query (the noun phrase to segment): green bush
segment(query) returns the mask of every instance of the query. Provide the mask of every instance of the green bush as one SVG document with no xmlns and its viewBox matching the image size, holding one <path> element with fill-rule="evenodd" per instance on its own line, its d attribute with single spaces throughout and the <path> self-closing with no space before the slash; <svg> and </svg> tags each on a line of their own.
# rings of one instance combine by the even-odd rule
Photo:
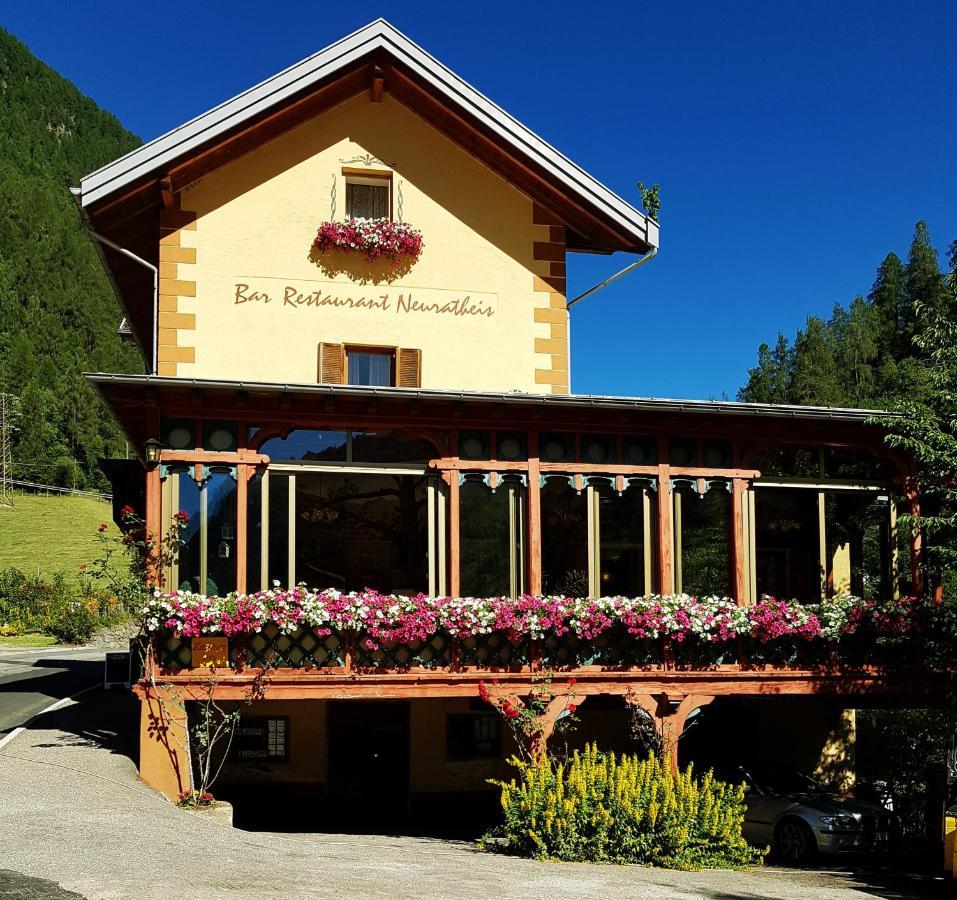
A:
<svg viewBox="0 0 957 900">
<path fill-rule="evenodd" d="M 0 625 L 7 623 L 15 627 L 19 632 L 30 631 L 45 631 L 50 623 L 55 605 L 70 593 L 63 576 L 58 574 L 49 582 L 37 577 L 28 576 L 13 567 L 0 572 Z"/>
<path fill-rule="evenodd" d="M 129 617 L 121 600 L 112 594 L 96 591 L 89 584 L 72 589 L 61 574 L 56 574 L 49 582 L 37 577 L 28 576 L 16 569 L 0 570 L 0 629 L 7 633 L 42 632 L 68 643 L 86 643 L 98 627 L 117 623 Z"/>
<path fill-rule="evenodd" d="M 97 617 L 91 609 L 91 604 L 82 600 L 67 598 L 57 605 L 45 630 L 49 634 L 57 638 L 60 642 L 72 644 L 82 644 L 88 642 L 99 624 Z"/>
<path fill-rule="evenodd" d="M 711 771 L 696 779 L 691 767 L 677 773 L 655 756 L 642 759 L 635 755 L 603 754 L 592 743 L 582 753 L 576 752 L 566 764 L 546 756 L 528 763 L 513 758 L 512 762 L 519 770 L 520 782 L 493 782 L 501 788 L 504 823 L 483 838 L 484 846 L 491 847 L 493 838 L 502 838 L 508 851 L 539 859 L 647 864 L 677 869 L 736 868 L 761 863 L 765 852 L 748 846 L 741 833 L 744 811 L 743 786 L 733 787 L 714 779 Z"/>
</svg>

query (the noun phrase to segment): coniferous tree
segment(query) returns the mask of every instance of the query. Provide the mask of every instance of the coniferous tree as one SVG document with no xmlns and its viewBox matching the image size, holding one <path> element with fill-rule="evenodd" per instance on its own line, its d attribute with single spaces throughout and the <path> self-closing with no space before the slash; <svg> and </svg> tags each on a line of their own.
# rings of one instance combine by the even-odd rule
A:
<svg viewBox="0 0 957 900">
<path fill-rule="evenodd" d="M 874 400 L 877 380 L 874 365 L 878 355 L 878 337 L 879 327 L 875 309 L 859 295 L 846 310 L 837 304 L 829 327 L 834 339 L 835 353 L 841 385 L 842 403 L 860 407 Z"/>
<path fill-rule="evenodd" d="M 905 273 L 905 302 L 908 320 L 905 324 L 905 331 L 909 344 L 913 347 L 917 329 L 918 305 L 925 316 L 932 311 L 945 312 L 944 286 L 939 264 L 937 252 L 932 245 L 927 224 L 922 220 L 917 222 L 908 257 Z"/>
<path fill-rule="evenodd" d="M 844 399 L 840 381 L 835 353 L 835 343 L 826 323 L 818 317 L 812 316 L 807 319 L 805 329 L 798 332 L 794 345 L 793 390 L 794 402 L 804 405 L 827 406 L 840 406 Z"/>
<path fill-rule="evenodd" d="M 97 466 L 98 457 L 123 454 L 124 446 L 115 427 L 81 374 L 83 370 L 142 371 L 142 364 L 134 347 L 122 344 L 115 333 L 121 314 L 89 236 L 84 233 L 67 187 L 92 170 L 136 147 L 138 140 L 58 74 L 31 55 L 23 44 L 0 28 L 0 390 L 20 397 L 13 451 L 15 477 L 68 486 L 107 485 Z"/>
<path fill-rule="evenodd" d="M 897 254 L 890 252 L 884 259 L 878 268 L 875 280 L 868 296 L 868 301 L 874 309 L 878 330 L 877 340 L 879 345 L 891 361 L 899 360 L 911 353 L 912 349 L 908 335 L 910 327 L 910 314 L 905 291 L 905 273 L 904 266 Z"/>
<path fill-rule="evenodd" d="M 787 338 L 779 332 L 777 341 L 773 350 L 766 344 L 762 344 L 759 349 L 758 366 L 749 370 L 749 379 L 747 385 L 738 392 L 738 399 L 744 402 L 783 404 L 792 402 L 791 385 L 793 374 L 793 355 Z"/>
</svg>

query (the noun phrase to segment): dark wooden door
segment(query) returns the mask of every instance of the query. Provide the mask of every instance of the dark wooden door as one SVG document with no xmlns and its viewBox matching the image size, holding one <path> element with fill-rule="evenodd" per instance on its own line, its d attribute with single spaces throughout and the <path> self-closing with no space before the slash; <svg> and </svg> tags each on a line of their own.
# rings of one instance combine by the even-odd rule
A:
<svg viewBox="0 0 957 900">
<path fill-rule="evenodd" d="M 409 704 L 405 701 L 330 701 L 328 708 L 328 781 L 330 797 L 338 814 L 347 819 L 362 818 L 373 821 L 376 817 L 393 818 L 405 816 L 408 810 L 410 755 Z"/>
</svg>

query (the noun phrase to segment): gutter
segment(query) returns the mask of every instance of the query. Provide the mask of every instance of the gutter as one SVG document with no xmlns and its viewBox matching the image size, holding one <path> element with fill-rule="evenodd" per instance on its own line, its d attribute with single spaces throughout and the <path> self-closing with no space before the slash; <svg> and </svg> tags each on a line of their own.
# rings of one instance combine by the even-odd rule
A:
<svg viewBox="0 0 957 900">
<path fill-rule="evenodd" d="M 718 414 L 726 416 L 770 417 L 794 420 L 845 421 L 863 423 L 875 417 L 899 418 L 900 414 L 886 411 L 851 408 L 744 403 L 736 401 L 694 400 L 620 396 L 531 394 L 526 392 L 486 392 L 423 388 L 410 388 L 304 383 L 240 381 L 85 372 L 84 376 L 102 396 L 102 389 L 108 385 L 165 388 L 180 390 L 197 389 L 239 391 L 269 394 L 295 394 L 360 398 L 382 400 L 406 400 L 497 403 L 504 405 L 618 410 Z"/>
<path fill-rule="evenodd" d="M 151 359 L 150 375 L 157 375 L 158 309 L 159 292 L 158 287 L 158 267 L 94 230 L 91 223 L 84 213 L 80 199 L 82 189 L 70 187 L 70 191 L 76 200 L 88 232 L 95 242 L 108 247 L 125 257 L 150 270 L 152 274 L 153 316 Z M 118 297 L 122 296 L 113 282 L 111 271 L 104 258 L 104 264 Z"/>
</svg>

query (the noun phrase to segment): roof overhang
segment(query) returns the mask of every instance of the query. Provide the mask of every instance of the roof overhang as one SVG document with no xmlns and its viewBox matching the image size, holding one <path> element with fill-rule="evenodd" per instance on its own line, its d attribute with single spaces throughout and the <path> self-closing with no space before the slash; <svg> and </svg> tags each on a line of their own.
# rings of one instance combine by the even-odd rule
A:
<svg viewBox="0 0 957 900">
<path fill-rule="evenodd" d="M 259 425 L 287 420 L 308 428 L 319 419 L 392 427 L 415 425 L 421 427 L 508 428 L 536 427 L 547 430 L 667 431 L 674 434 L 705 434 L 827 444 L 880 446 L 882 431 L 869 425 L 873 418 L 897 415 L 873 410 L 613 396 L 532 394 L 517 392 L 474 392 L 449 390 L 234 381 L 94 373 L 86 375 L 138 452 L 150 434 L 149 407 L 159 415 L 233 419 Z"/>
<path fill-rule="evenodd" d="M 613 192 L 454 73 L 381 18 L 302 61 L 82 178 L 76 197 L 87 224 L 143 258 L 155 263 L 159 208 L 182 189 L 223 165 L 319 114 L 369 89 L 374 82 L 506 179 L 565 224 L 569 250 L 607 253 L 619 251 L 643 254 L 658 246 L 658 224 Z M 102 254 L 131 324 L 143 343 L 152 330 L 152 314 L 144 300 L 152 288 L 148 272 L 106 248 Z"/>
</svg>

